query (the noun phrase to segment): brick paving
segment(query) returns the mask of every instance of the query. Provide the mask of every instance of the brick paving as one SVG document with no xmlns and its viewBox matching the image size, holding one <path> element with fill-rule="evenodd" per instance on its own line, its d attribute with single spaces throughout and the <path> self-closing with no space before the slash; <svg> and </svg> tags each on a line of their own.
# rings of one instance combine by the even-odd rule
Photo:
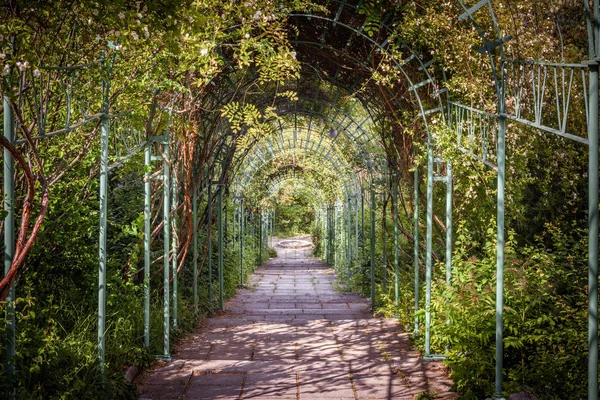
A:
<svg viewBox="0 0 600 400">
<path fill-rule="evenodd" d="M 438 399 L 451 399 L 457 396 L 449 391 L 452 384 L 440 362 L 421 362 L 418 352 L 411 349 L 407 333 L 403 333 L 393 319 L 372 317 L 369 300 L 352 293 L 341 293 L 334 290 L 336 277 L 332 269 L 318 260 L 310 258 L 310 251 L 280 249 L 278 258 L 272 259 L 254 272 L 248 289 L 241 289 L 226 305 L 226 312 L 217 317 L 204 320 L 197 333 L 190 335 L 177 346 L 171 363 L 147 373 L 142 379 L 139 387 L 140 399 L 304 399 L 308 400 L 411 399 L 423 392 L 438 394 Z"/>
</svg>

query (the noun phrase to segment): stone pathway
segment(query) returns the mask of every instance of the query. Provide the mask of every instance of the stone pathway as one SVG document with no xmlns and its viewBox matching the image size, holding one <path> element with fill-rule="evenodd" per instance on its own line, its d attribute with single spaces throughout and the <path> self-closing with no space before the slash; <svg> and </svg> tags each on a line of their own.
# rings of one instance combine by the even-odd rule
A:
<svg viewBox="0 0 600 400">
<path fill-rule="evenodd" d="M 450 391 L 451 384 L 440 362 L 421 362 L 418 353 L 411 349 L 407 333 L 402 333 L 394 319 L 373 318 L 368 300 L 355 294 L 335 292 L 335 273 L 320 261 L 308 257 L 310 251 L 280 249 L 278 258 L 272 259 L 256 271 L 248 289 L 240 290 L 226 305 L 226 312 L 217 317 L 204 320 L 198 332 L 188 337 L 177 346 L 172 362 L 145 375 L 139 390 L 141 399 L 304 399 L 308 400 L 333 399 L 413 399 L 422 392 L 439 394 L 438 400 L 456 398 Z"/>
</svg>

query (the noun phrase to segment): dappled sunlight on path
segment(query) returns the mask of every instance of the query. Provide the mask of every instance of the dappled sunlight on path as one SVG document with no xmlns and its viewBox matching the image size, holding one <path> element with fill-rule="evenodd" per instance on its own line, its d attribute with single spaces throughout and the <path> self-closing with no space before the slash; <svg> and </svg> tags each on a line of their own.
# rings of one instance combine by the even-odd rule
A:
<svg viewBox="0 0 600 400">
<path fill-rule="evenodd" d="M 402 333 L 394 319 L 373 318 L 368 300 L 352 293 L 339 293 L 334 290 L 336 277 L 330 267 L 302 252 L 278 249 L 279 257 L 269 261 L 258 269 L 253 276 L 248 289 L 241 290 L 226 304 L 226 312 L 217 317 L 204 320 L 200 329 L 180 343 L 172 363 L 148 373 L 140 390 L 142 399 L 317 399 L 411 399 L 423 392 L 438 393 L 441 399 L 455 398 L 449 391 L 451 384 L 440 362 L 424 363 L 410 346 L 407 333 Z"/>
</svg>

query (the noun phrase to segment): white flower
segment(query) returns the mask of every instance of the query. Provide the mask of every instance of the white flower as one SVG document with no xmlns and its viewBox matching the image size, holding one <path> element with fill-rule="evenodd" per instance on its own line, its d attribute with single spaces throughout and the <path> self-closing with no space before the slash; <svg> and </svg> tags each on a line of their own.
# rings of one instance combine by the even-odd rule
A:
<svg viewBox="0 0 600 400">
<path fill-rule="evenodd" d="M 262 15 L 262 12 L 259 10 L 254 14 L 253 19 L 256 20 L 260 19 Z"/>
<path fill-rule="evenodd" d="M 36 68 L 33 72 L 33 76 L 36 78 L 39 78 L 41 76 L 41 72 L 39 71 L 40 70 Z"/>
<path fill-rule="evenodd" d="M 138 25 L 142 24 L 141 23 L 141 22 L 138 18 L 136 21 L 137 26 Z"/>
<path fill-rule="evenodd" d="M 120 19 L 124 19 L 125 15 L 123 12 L 120 12 L 118 15 L 118 16 Z"/>
<path fill-rule="evenodd" d="M 28 66 L 28 62 L 24 61 L 26 62 L 17 62 L 16 65 L 20 72 L 25 72 Z"/>
<path fill-rule="evenodd" d="M 89 26 L 90 25 L 92 24 L 92 20 L 90 17 L 87 22 Z"/>
<path fill-rule="evenodd" d="M 4 60 L 6 56 L 4 53 L 0 53 L 0 60 Z"/>
<path fill-rule="evenodd" d="M 188 39 L 190 35 L 188 34 L 190 33 L 186 33 L 185 35 L 185 39 Z"/>
<path fill-rule="evenodd" d="M 247 32 L 244 37 L 246 38 L 244 39 L 249 39 L 250 37 L 250 36 Z"/>
<path fill-rule="evenodd" d="M 291 53 L 293 59 L 296 59 L 297 54 L 295 51 Z"/>
<path fill-rule="evenodd" d="M 95 40 L 99 42 L 101 39 L 100 35 L 98 34 L 95 36 Z"/>
<path fill-rule="evenodd" d="M 5 76 L 9 74 L 10 72 L 10 66 L 7 64 L 5 64 L 3 70 L 3 75 Z"/>
<path fill-rule="evenodd" d="M 168 19 L 172 19 L 172 16 L 170 15 L 167 16 Z"/>
<path fill-rule="evenodd" d="M 138 40 L 139 38 L 138 34 L 134 31 L 133 32 L 132 30 L 131 35 L 134 39 L 134 40 Z"/>
<path fill-rule="evenodd" d="M 190 23 L 193 23 L 195 20 L 191 15 L 188 20 L 189 20 Z"/>
<path fill-rule="evenodd" d="M 200 55 L 202 56 L 206 56 L 208 53 L 208 49 L 204 48 L 200 50 Z"/>
<path fill-rule="evenodd" d="M 137 15 L 139 19 L 142 19 L 143 17 L 141 13 L 138 13 Z"/>
<path fill-rule="evenodd" d="M 144 33 L 144 36 L 147 38 L 149 38 L 150 34 L 149 33 L 148 27 L 146 26 L 145 25 L 143 29 Z"/>
</svg>

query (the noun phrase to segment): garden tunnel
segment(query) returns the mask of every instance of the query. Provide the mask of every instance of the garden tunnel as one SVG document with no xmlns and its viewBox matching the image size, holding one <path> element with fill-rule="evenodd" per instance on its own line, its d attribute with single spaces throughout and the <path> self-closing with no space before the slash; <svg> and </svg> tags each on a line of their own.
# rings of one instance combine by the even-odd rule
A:
<svg viewBox="0 0 600 400">
<path fill-rule="evenodd" d="M 299 66 L 292 74 L 284 61 L 276 66 L 286 79 L 270 78 L 256 65 L 233 65 L 233 56 L 217 46 L 200 49 L 202 56 L 214 51 L 222 72 L 214 72 L 198 87 L 193 86 L 196 70 L 182 83 L 132 89 L 152 95 L 147 115 L 129 112 L 130 104 L 140 101 L 135 94 L 116 102 L 112 86 L 127 59 L 127 50 L 112 36 L 99 59 L 58 60 L 34 70 L 11 65 L 1 85 L 4 96 L 4 200 L 5 276 L 0 291 L 7 298 L 6 371 L 12 375 L 18 319 L 15 312 L 16 280 L 35 235 L 26 236 L 31 224 L 23 216 L 17 231 L 18 212 L 30 218 L 32 197 L 22 202 L 21 170 L 44 169 L 42 157 L 54 154 L 42 152 L 26 159 L 18 155 L 62 137 L 73 137 L 73 147 L 85 152 L 93 142 L 90 127 L 100 136 L 99 198 L 98 349 L 100 370 L 105 368 L 109 256 L 111 176 L 134 161 L 143 162 L 143 273 L 143 343 L 161 352 L 156 358 L 171 360 L 171 330 L 177 330 L 181 291 L 188 291 L 196 309 L 205 289 L 208 302 L 224 309 L 224 273 L 236 274 L 242 286 L 248 273 L 268 258 L 268 238 L 278 215 L 274 213 L 277 195 L 283 187 L 297 191 L 313 205 L 314 227 L 321 244 L 320 255 L 348 285 L 357 280 L 366 285 L 374 308 L 388 285 L 388 249 L 392 273 L 391 298 L 397 314 L 401 297 L 408 292 L 414 299 L 412 310 L 415 332 L 424 331 L 424 360 L 445 359 L 432 351 L 431 285 L 434 278 L 434 247 L 445 255 L 436 258 L 444 262 L 446 284 L 452 284 L 453 203 L 453 159 L 461 152 L 493 173 L 497 187 L 490 196 L 496 204 L 496 217 L 495 336 L 495 396 L 503 395 L 503 371 L 506 136 L 512 126 L 524 126 L 543 134 L 556 135 L 587 146 L 589 155 L 588 228 L 589 233 L 588 398 L 598 399 L 598 61 L 600 57 L 600 28 L 598 2 L 581 7 L 587 18 L 589 62 L 549 62 L 505 57 L 504 47 L 511 39 L 497 23 L 494 0 L 453 2 L 455 24 L 463 24 L 482 45 L 469 55 L 479 58 L 495 98 L 477 105 L 452 92 L 444 61 L 424 45 L 405 42 L 396 29 L 404 14 L 392 4 L 354 0 L 334 0 L 314 8 L 286 10 L 279 18 L 286 18 L 289 47 L 282 50 Z M 34 231 L 43 220 L 48 185 L 63 177 L 63 171 L 37 183 L 43 194 Z M 152 304 L 162 299 L 161 328 L 152 329 Z M 399 281 L 400 269 L 414 270 L 414 284 Z M 401 226 L 399 213 L 412 214 L 412 230 Z M 228 264 L 226 257 L 238 250 L 239 264 Z M 39 177 L 31 173 L 24 178 L 31 189 Z M 254 10 L 255 20 L 270 22 L 261 10 Z M 402 252 L 412 257 L 412 266 L 402 262 Z M 7 59 L 19 59 L 15 49 L 7 51 Z M 391 235 L 387 223 L 388 202 L 391 206 Z M 433 190 L 437 181 L 444 183 L 444 189 Z M 435 201 L 446 206 L 434 212 Z M 587 126 L 587 135 L 574 127 Z M 377 222 L 377 213 L 383 213 L 383 222 Z M 50 107 L 59 110 L 48 118 Z"/>
</svg>

